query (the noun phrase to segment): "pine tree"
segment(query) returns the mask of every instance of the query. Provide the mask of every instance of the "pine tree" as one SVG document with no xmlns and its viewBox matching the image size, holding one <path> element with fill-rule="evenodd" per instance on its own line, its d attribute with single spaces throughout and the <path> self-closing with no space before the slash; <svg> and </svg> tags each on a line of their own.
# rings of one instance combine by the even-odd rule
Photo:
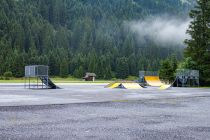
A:
<svg viewBox="0 0 210 140">
<path fill-rule="evenodd" d="M 169 59 L 167 59 L 161 62 L 161 66 L 159 71 L 159 75 L 162 80 L 166 82 L 172 82 L 174 79 L 174 72 L 173 68 Z"/>
<path fill-rule="evenodd" d="M 180 62 L 179 69 L 196 69 L 196 64 L 192 59 L 191 57 L 189 57 L 185 58 L 181 63 Z"/>
<path fill-rule="evenodd" d="M 137 67 L 136 58 L 134 54 L 130 56 L 129 59 L 129 71 L 130 75 L 135 76 L 139 75 L 138 74 L 138 73 Z"/>
<path fill-rule="evenodd" d="M 69 68 L 67 59 L 63 59 L 61 62 L 60 67 L 60 76 L 63 78 L 67 78 L 69 73 Z"/>
<path fill-rule="evenodd" d="M 82 78 L 84 75 L 84 70 L 82 66 L 79 67 L 79 68 L 74 71 L 74 77 L 78 78 Z"/>
<path fill-rule="evenodd" d="M 129 70 L 128 59 L 125 57 L 121 57 L 123 58 L 119 58 L 117 61 L 117 69 L 116 70 L 117 74 L 117 78 L 122 78 L 123 79 L 127 78 L 129 74 Z"/>
<path fill-rule="evenodd" d="M 188 39 L 184 42 L 187 44 L 187 48 L 185 50 L 185 57 L 191 57 L 192 59 L 196 64 L 196 69 L 200 70 L 201 82 L 204 84 L 209 82 L 210 84 L 210 1 L 208 0 L 198 0 L 197 2 L 197 6 L 190 12 L 190 16 L 192 19 L 192 21 L 187 32 L 191 37 L 191 39 Z"/>
<path fill-rule="evenodd" d="M 173 55 L 170 57 L 170 61 L 173 72 L 175 73 L 177 69 L 178 65 L 178 63 L 175 55 Z"/>
<path fill-rule="evenodd" d="M 90 52 L 89 55 L 88 69 L 89 72 L 91 72 L 95 73 L 97 70 L 97 56 L 95 50 L 94 50 Z"/>
<path fill-rule="evenodd" d="M 13 56 L 14 54 L 14 59 L 12 64 L 11 67 L 13 68 L 11 68 L 13 75 L 13 76 L 18 77 L 23 77 L 24 75 L 24 67 L 25 63 L 24 62 L 24 58 L 22 54 L 16 50 L 15 49 Z"/>
</svg>

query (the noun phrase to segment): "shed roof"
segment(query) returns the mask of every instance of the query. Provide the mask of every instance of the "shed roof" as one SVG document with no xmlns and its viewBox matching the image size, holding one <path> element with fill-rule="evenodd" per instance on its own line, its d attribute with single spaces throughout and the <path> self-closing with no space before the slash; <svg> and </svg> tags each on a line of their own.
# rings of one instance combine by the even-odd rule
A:
<svg viewBox="0 0 210 140">
<path fill-rule="evenodd" d="M 95 73 L 91 73 L 87 72 L 85 76 L 86 77 L 96 77 L 96 74 Z"/>
</svg>

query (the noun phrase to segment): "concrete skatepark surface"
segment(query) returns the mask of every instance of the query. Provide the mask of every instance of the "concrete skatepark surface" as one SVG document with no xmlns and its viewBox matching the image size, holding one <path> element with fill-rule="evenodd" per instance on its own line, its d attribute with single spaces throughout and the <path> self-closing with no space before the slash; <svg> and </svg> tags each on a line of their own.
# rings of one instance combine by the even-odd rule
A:
<svg viewBox="0 0 210 140">
<path fill-rule="evenodd" d="M 56 90 L 35 90 L 23 89 L 23 86 L 15 84 L 11 86 L 7 85 L 1 85 L 0 92 L 0 140 L 46 140 L 93 139 L 116 139 L 125 140 L 130 139 L 157 140 L 209 140 L 210 136 L 210 89 L 190 88 L 172 88 L 172 90 L 159 90 L 156 88 L 150 88 L 138 90 L 110 89 L 103 88 L 103 84 L 92 85 L 84 84 L 59 85 L 64 89 Z"/>
<path fill-rule="evenodd" d="M 132 100 L 137 100 L 160 99 L 166 99 L 184 97 L 195 97 L 210 96 L 210 89 L 200 88 L 173 88 L 169 90 L 160 90 L 156 87 L 150 87 L 143 89 L 133 89 L 135 90 L 127 89 L 112 89 L 104 88 L 105 84 L 64 84 L 58 85 L 63 89 L 24 89 L 23 84 L 0 84 L 0 106 L 11 106 L 34 105 L 38 105 L 61 104 L 77 103 L 98 102 L 107 102 L 111 101 Z"/>
</svg>

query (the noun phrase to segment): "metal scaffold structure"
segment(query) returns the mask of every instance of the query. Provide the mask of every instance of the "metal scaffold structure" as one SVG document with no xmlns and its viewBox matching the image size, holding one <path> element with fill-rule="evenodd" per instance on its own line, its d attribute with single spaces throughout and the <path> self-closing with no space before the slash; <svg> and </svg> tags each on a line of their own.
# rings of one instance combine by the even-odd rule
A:
<svg viewBox="0 0 210 140">
<path fill-rule="evenodd" d="M 49 67 L 44 65 L 32 65 L 30 66 L 25 66 L 25 88 L 40 88 L 41 86 L 42 90 L 43 88 L 52 89 L 60 89 L 60 87 L 56 86 L 50 79 L 48 73 Z M 35 84 L 31 84 L 31 78 L 32 78 L 36 79 L 36 83 Z M 41 84 L 40 86 L 39 80 L 40 78 L 41 82 Z"/>
<path fill-rule="evenodd" d="M 48 66 L 40 65 L 32 65 L 30 66 L 25 66 L 25 82 L 24 87 L 27 88 L 31 89 L 32 88 L 48 88 L 49 83 L 48 79 L 49 79 L 48 71 L 49 67 Z M 34 80 L 35 78 L 36 82 L 32 82 L 32 78 Z M 41 85 L 40 86 L 39 79 L 41 79 L 41 81 Z M 46 78 L 45 82 L 44 80 L 42 80 L 43 79 Z"/>
<path fill-rule="evenodd" d="M 182 69 L 178 69 L 176 72 L 176 84 L 175 82 L 174 86 L 179 87 L 191 87 L 200 86 L 199 80 L 200 76 L 199 77 L 199 72 L 198 70 Z"/>
</svg>

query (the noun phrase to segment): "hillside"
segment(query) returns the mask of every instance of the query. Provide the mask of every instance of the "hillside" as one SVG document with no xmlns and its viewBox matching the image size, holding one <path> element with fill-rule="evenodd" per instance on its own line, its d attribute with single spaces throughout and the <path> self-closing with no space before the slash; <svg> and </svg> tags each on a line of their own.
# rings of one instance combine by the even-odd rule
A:
<svg viewBox="0 0 210 140">
<path fill-rule="evenodd" d="M 12 71 L 15 77 L 19 77 L 23 76 L 24 66 L 34 64 L 44 64 L 50 66 L 50 74 L 64 76 L 70 74 L 81 78 L 86 71 L 94 72 L 102 79 L 107 79 L 115 77 L 120 78 L 124 78 L 130 75 L 138 75 L 138 71 L 143 69 L 148 70 L 157 70 L 159 66 L 159 62 L 172 54 L 176 55 L 178 59 L 182 59 L 182 52 L 183 46 L 166 47 L 149 40 L 143 43 L 138 40 L 133 33 L 125 29 L 124 23 L 130 21 L 143 20 L 149 17 L 165 15 L 177 17 L 184 19 L 188 17 L 189 10 L 193 7 L 193 3 L 179 0 L 90 0 L 1 0 L 0 5 L 0 75 L 7 71 Z"/>
</svg>

